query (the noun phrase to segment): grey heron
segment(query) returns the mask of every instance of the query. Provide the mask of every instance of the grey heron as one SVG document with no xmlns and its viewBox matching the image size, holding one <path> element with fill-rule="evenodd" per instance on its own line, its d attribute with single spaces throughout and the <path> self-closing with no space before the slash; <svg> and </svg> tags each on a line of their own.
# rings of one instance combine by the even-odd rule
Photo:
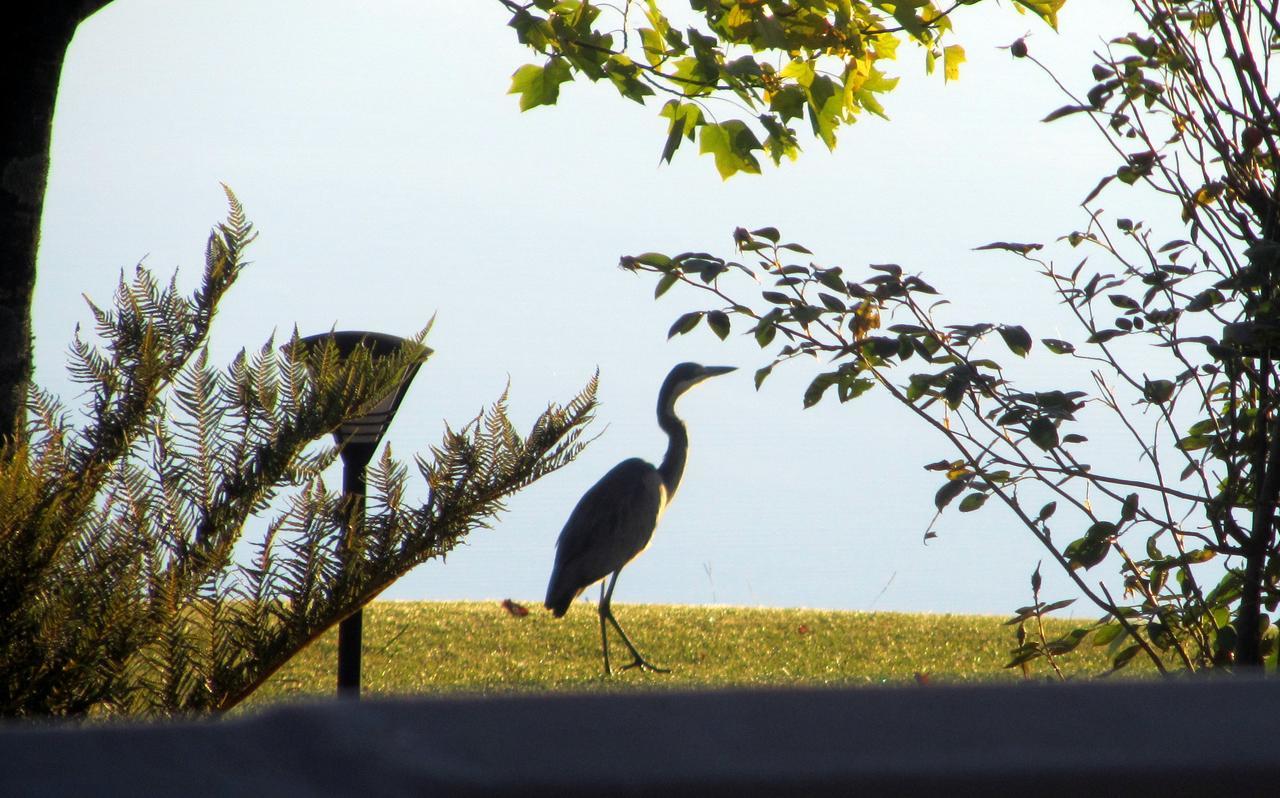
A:
<svg viewBox="0 0 1280 798">
<path fill-rule="evenodd" d="M 674 413 L 675 401 L 691 387 L 711 377 L 734 371 L 735 367 L 702 365 L 685 361 L 671 369 L 658 394 L 657 413 L 659 427 L 668 435 L 668 448 L 659 467 L 638 458 L 630 458 L 616 465 L 585 493 L 574 508 L 557 541 L 557 551 L 544 605 L 557 617 L 562 617 L 577 597 L 588 587 L 607 578 L 598 607 L 605 672 L 610 675 L 607 624 L 611 624 L 635 659 L 623 669 L 638 667 L 643 670 L 665 671 L 644 659 L 612 613 L 611 598 L 620 570 L 648 546 L 660 517 L 679 486 L 687 458 L 689 439 L 684 423 Z"/>
</svg>

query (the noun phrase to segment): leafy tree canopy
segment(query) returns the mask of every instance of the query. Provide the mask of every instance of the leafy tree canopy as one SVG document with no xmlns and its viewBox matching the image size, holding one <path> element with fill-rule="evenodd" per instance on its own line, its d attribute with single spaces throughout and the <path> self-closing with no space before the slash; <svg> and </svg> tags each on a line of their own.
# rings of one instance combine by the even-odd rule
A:
<svg viewBox="0 0 1280 798">
<path fill-rule="evenodd" d="M 905 42 L 922 54 L 926 73 L 940 72 L 946 81 L 957 79 L 966 55 L 961 44 L 952 42 L 951 16 L 962 6 L 974 5 L 981 0 L 960 0 L 946 7 L 927 0 L 892 2 L 853 0 L 689 0 L 688 4 L 625 0 L 621 5 L 580 0 L 536 0 L 526 3 L 498 0 L 514 13 L 509 23 L 523 43 L 546 59 L 520 68 L 513 76 L 511 92 L 518 95 L 521 110 L 557 103 L 561 85 L 582 75 L 592 82 L 608 80 L 622 96 L 643 104 L 651 97 L 667 98 L 659 114 L 669 122 L 661 159 L 668 162 L 683 143 L 697 141 L 700 153 L 712 155 L 720 176 L 760 172 L 759 152 L 775 163 L 798 157 L 801 139 L 795 128 L 807 122 L 812 135 L 829 148 L 836 147 L 838 131 L 866 112 L 888 118 L 882 99 L 899 82 L 886 71 Z M 1032 13 L 1054 28 L 1065 0 L 1016 0 L 1011 6 L 1021 13 Z"/>
<path fill-rule="evenodd" d="M 1280 647 L 1272 616 L 1280 605 L 1280 330 L 1275 321 L 1280 295 L 1280 136 L 1274 79 L 1280 20 L 1272 3 L 1257 0 L 1131 0 L 1138 29 L 1111 37 L 1099 51 L 1086 88 L 1074 93 L 1050 73 L 1068 100 L 1043 121 L 1079 120 L 1110 142 L 1117 161 L 1082 201 L 1089 215 L 1055 242 L 994 241 L 980 249 L 1014 254 L 1033 266 L 1078 325 L 1077 336 L 1035 334 L 1026 321 L 966 317 L 923 275 L 893 264 L 829 266 L 772 227 L 735 230 L 736 255 L 651 252 L 625 256 L 622 267 L 655 275 L 657 297 L 680 285 L 705 294 L 707 306 L 674 319 L 669 334 L 688 334 L 703 325 L 721 340 L 739 331 L 771 355 L 756 373 L 757 386 L 783 363 L 822 363 L 801 398 L 806 407 L 883 390 L 948 443 L 948 453 L 925 467 L 942 481 L 931 499 L 937 513 L 1002 506 L 1039 543 L 1102 617 L 1060 638 L 1046 640 L 1040 618 L 1072 602 L 1042 600 L 1039 566 L 1030 579 L 1033 602 L 1013 613 L 1019 641 L 1009 665 L 1050 664 L 1088 641 L 1111 648 L 1115 669 L 1142 655 L 1162 670 L 1266 666 L 1274 672 Z M 630 33 L 630 2 L 607 34 L 586 2 L 520 8 L 513 22 L 528 44 L 592 78 L 585 51 L 601 66 L 641 43 L 634 75 L 647 88 L 677 95 L 663 108 L 673 122 L 664 158 L 696 131 L 724 175 L 758 170 L 753 151 L 764 149 L 776 162 L 797 152 L 791 121 L 807 115 L 815 136 L 834 147 L 834 129 L 864 110 L 879 112 L 880 61 L 892 56 L 900 39 L 923 47 L 927 66 L 946 56 L 947 15 L 924 3 L 690 3 L 702 23 L 668 39 L 672 27 L 650 2 L 643 10 L 649 33 Z M 1175 234 L 1158 235 L 1153 220 L 1107 217 L 1096 204 L 1101 196 L 1128 186 L 1176 199 Z M 1133 452 L 1131 471 L 1096 468 L 1086 408 L 1110 413 Z M 1031 357 L 1069 358 L 1091 369 L 1090 383 L 1028 388 L 1017 382 L 1017 363 Z M 718 92 L 733 94 L 757 119 L 712 122 L 706 101 Z M 1053 25 L 1061 3 L 1021 3 Z M 1009 49 L 1017 60 L 1046 68 L 1020 40 Z M 1105 563 L 1118 570 L 1118 583 L 1094 576 Z"/>
</svg>

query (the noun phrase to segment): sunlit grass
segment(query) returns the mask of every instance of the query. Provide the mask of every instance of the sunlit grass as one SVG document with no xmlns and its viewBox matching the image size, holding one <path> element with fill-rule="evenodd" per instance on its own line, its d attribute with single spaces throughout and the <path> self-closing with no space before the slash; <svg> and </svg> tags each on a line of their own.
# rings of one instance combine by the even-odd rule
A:
<svg viewBox="0 0 1280 798">
<path fill-rule="evenodd" d="M 1014 645 L 1014 630 L 1000 617 L 695 606 L 615 605 L 615 613 L 648 659 L 672 670 L 666 675 L 629 670 L 603 678 L 595 607 L 579 601 L 564 619 L 557 620 L 533 603 L 527 616 L 517 618 L 496 602 L 376 602 L 364 612 L 363 690 L 368 695 L 715 688 L 733 686 L 845 686 L 913 682 L 920 676 L 934 683 L 1023 679 L 1021 670 L 1003 668 Z M 276 700 L 333 695 L 337 633 L 332 631 L 282 669 L 250 701 L 250 706 Z M 1096 675 L 1107 671 L 1107 650 L 1086 645 L 1059 662 L 1067 676 Z M 1041 660 L 1030 669 L 1032 678 L 1052 678 L 1052 670 Z M 616 665 L 630 660 L 620 643 L 610 645 Z M 1074 627 L 1070 622 L 1055 622 L 1048 629 L 1051 638 Z M 1125 674 L 1150 672 L 1137 660 Z"/>
</svg>

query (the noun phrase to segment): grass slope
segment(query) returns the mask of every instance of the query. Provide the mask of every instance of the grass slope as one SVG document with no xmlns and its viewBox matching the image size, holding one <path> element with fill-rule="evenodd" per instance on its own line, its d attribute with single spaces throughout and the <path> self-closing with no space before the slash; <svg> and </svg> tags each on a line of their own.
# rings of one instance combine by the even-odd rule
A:
<svg viewBox="0 0 1280 798">
<path fill-rule="evenodd" d="M 648 659 L 672 672 L 659 674 L 628 670 L 607 679 L 602 674 L 598 620 L 593 606 L 580 601 L 559 621 L 531 602 L 528 616 L 516 617 L 496 602 L 374 602 L 364 613 L 363 690 L 371 695 L 711 688 L 735 686 L 841 686 L 913 682 L 920 673 L 932 683 L 1022 679 L 1021 670 L 1003 668 L 1015 643 L 1014 630 L 999 617 L 694 606 L 615 605 L 615 614 Z M 331 631 L 281 670 L 250 700 L 250 706 L 278 700 L 333 695 L 336 661 L 336 631 Z M 1107 672 L 1107 651 L 1087 645 L 1059 663 L 1069 677 Z M 611 636 L 611 651 L 616 666 L 630 662 L 624 647 Z M 1058 621 L 1047 628 L 1050 639 L 1069 631 L 1075 624 Z M 1032 664 L 1032 678 L 1054 675 L 1042 660 Z M 1136 660 L 1133 675 L 1146 671 Z"/>
</svg>

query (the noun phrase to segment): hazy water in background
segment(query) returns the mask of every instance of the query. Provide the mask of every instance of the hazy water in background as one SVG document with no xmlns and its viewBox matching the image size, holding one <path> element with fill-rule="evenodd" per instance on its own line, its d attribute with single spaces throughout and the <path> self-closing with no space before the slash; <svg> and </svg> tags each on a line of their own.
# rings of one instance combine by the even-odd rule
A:
<svg viewBox="0 0 1280 798">
<path fill-rule="evenodd" d="M 655 303 L 652 280 L 618 271 L 619 254 L 708 249 L 731 256 L 733 227 L 773 225 L 814 251 L 816 262 L 862 276 L 870 263 L 896 262 L 922 274 L 952 300 L 953 319 L 1022 322 L 1038 337 L 1078 337 L 1029 267 L 1013 257 L 972 252 L 992 240 L 1049 241 L 1083 220 L 1077 203 L 1112 165 L 1106 147 L 1068 122 L 1045 126 L 1038 119 L 1063 102 L 1038 71 L 997 48 L 1031 31 L 1030 46 L 1077 85 L 1088 80 L 1089 51 L 1123 24 L 1089 22 L 1122 4 L 1072 0 L 1059 36 L 1007 7 L 986 4 L 956 25 L 969 55 L 958 84 L 922 76 L 918 53 L 899 52 L 902 85 L 885 101 L 893 122 L 865 119 L 844 133 L 833 155 L 810 141 L 798 163 L 722 183 L 708 160 L 683 151 L 670 166 L 656 163 L 666 126 L 655 111 L 619 100 L 607 86 L 566 85 L 559 108 L 520 113 L 507 91 L 512 70 L 528 61 L 498 4 L 348 3 L 114 1 L 76 33 L 59 97 L 35 311 L 39 381 L 70 399 L 77 393 L 61 374 L 72 328 L 90 321 L 81 294 L 106 302 L 120 273 L 142 259 L 163 278 L 180 265 L 185 286 L 196 280 L 207 229 L 226 214 L 219 181 L 234 187 L 261 234 L 249 268 L 222 308 L 210 353 L 215 363 L 293 330 L 370 329 L 408 336 L 438 312 L 430 342 L 437 351 L 413 385 L 387 438 L 403 458 L 438 442 L 444 421 L 461 425 L 510 385 L 512 417 L 525 428 L 549 400 L 566 400 L 600 367 L 601 389 L 594 442 L 578 461 L 518 494 L 492 530 L 477 530 L 446 561 L 425 564 L 385 593 L 388 598 L 541 599 L 559 530 L 580 495 L 614 463 L 634 455 L 658 462 L 666 445 L 653 419 L 656 391 L 670 365 L 683 360 L 738 365 L 741 370 L 703 385 L 680 401 L 693 444 L 684 482 L 651 547 L 619 578 L 616 601 L 999 613 L 1030 602 L 1027 578 L 1043 553 L 1006 510 L 944 514 L 929 545 L 923 544 L 940 478 L 921 466 L 950 454 L 942 441 L 882 395 L 802 410 L 799 397 L 823 363 L 803 362 L 780 368 L 758 393 L 750 376 L 769 360 L 746 335 L 721 343 L 704 330 L 668 341 L 665 333 L 677 314 L 704 306 L 701 296 L 674 291 Z M 1088 374 L 1037 348 L 1023 370 L 1032 385 L 1088 384 Z M 1090 432 L 1093 461 L 1123 472 L 1136 466 L 1121 434 L 1103 425 Z M 1046 599 L 1074 595 L 1068 578 L 1045 567 Z M 1083 528 L 1064 514 L 1055 539 L 1067 542 Z M 1120 192 L 1107 200 L 1118 211 L 1134 198 Z"/>
</svg>

